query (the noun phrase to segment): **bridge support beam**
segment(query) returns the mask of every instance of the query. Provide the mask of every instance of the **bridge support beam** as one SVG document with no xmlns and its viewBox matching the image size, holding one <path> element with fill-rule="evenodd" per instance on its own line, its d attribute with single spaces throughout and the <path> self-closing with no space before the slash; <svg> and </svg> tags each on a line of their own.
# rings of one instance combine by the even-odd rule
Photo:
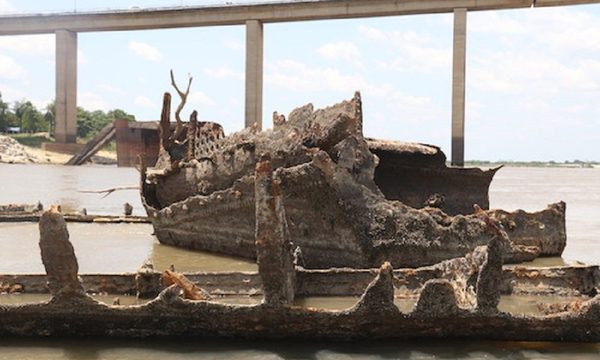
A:
<svg viewBox="0 0 600 360">
<path fill-rule="evenodd" d="M 249 127 L 256 123 L 258 130 L 262 130 L 263 83 L 263 23 L 257 20 L 248 20 L 246 23 L 246 65 L 245 88 L 245 126 Z"/>
<path fill-rule="evenodd" d="M 466 38 L 467 10 L 463 8 L 454 10 L 454 25 L 453 48 L 453 64 L 452 87 L 452 129 L 451 162 L 453 166 L 464 167 L 464 148 L 465 116 L 465 83 L 466 61 Z"/>
<path fill-rule="evenodd" d="M 56 38 L 56 73 L 55 120 L 56 124 L 55 131 L 55 138 L 58 143 L 75 143 L 77 132 L 77 33 L 66 30 L 58 30 L 55 32 Z"/>
</svg>

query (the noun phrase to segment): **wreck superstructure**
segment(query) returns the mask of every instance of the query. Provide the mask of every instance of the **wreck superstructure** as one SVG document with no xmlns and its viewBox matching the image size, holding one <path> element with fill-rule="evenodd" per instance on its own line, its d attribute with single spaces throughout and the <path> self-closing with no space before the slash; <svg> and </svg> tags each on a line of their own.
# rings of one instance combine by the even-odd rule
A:
<svg viewBox="0 0 600 360">
<path fill-rule="evenodd" d="M 352 99 L 316 112 L 310 104 L 295 110 L 286 118 L 275 114 L 273 129 L 259 132 L 250 127 L 226 137 L 218 124 L 197 122 L 194 112 L 186 125 L 180 124 L 172 132 L 169 119 L 170 95 L 165 94 L 161 124 L 161 154 L 155 169 L 143 168 L 141 187 L 142 201 L 153 224 L 156 235 L 161 243 L 252 258 L 256 257 L 254 195 L 255 167 L 262 154 L 269 154 L 285 206 L 287 230 L 305 266 L 311 268 L 344 267 L 378 267 L 387 260 L 395 267 L 430 265 L 446 259 L 463 256 L 478 246 L 487 244 L 486 224 L 470 210 L 475 203 L 487 209 L 489 184 L 496 170 L 446 168 L 443 152 L 431 146 L 402 144 L 365 139 L 362 134 L 362 104 L 359 93 Z M 505 255 L 505 261 L 530 260 L 540 255 L 560 255 L 566 243 L 564 203 L 558 203 L 537 214 L 521 214 L 522 221 L 512 221 L 511 243 Z"/>
</svg>

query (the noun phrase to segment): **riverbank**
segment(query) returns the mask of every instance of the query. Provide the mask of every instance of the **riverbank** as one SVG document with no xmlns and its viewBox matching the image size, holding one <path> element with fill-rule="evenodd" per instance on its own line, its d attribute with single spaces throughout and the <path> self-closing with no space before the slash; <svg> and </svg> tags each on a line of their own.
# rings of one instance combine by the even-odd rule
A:
<svg viewBox="0 0 600 360">
<path fill-rule="evenodd" d="M 27 139 L 23 138 L 18 140 L 10 136 L 0 135 L 0 163 L 13 164 L 65 164 L 73 155 L 48 151 L 44 150 L 40 147 L 41 143 L 37 141 L 35 142 L 29 142 L 32 146 L 25 145 L 21 142 L 28 143 Z M 93 163 L 104 164 L 116 164 L 116 152 L 112 151 L 101 151 L 91 159 Z M 36 139 L 42 136 L 35 136 Z"/>
</svg>

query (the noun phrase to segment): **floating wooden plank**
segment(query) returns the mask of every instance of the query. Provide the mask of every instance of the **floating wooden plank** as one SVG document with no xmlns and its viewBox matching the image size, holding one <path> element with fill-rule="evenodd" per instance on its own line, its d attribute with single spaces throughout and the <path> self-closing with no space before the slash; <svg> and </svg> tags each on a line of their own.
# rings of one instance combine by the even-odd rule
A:
<svg viewBox="0 0 600 360">
<path fill-rule="evenodd" d="M 64 218 L 66 222 L 95 223 L 150 223 L 149 217 L 141 216 L 125 216 L 103 215 L 89 215 L 69 214 L 65 214 Z M 0 223 L 13 222 L 39 222 L 41 213 L 32 213 L 18 214 L 12 213 L 14 214 L 0 214 Z"/>
</svg>

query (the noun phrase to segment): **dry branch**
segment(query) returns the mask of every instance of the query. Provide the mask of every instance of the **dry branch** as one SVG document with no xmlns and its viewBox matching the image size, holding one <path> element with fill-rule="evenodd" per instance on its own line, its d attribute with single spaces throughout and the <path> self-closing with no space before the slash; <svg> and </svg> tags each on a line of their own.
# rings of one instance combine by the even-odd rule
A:
<svg viewBox="0 0 600 360">
<path fill-rule="evenodd" d="M 80 190 L 77 192 L 84 193 L 97 193 L 101 194 L 104 193 L 106 194 L 101 197 L 104 198 L 116 191 L 125 190 L 139 190 L 141 186 L 135 185 L 136 186 L 131 185 L 133 186 L 122 186 L 111 188 L 100 190 Z"/>
<path fill-rule="evenodd" d="M 171 70 L 170 73 L 172 86 L 174 87 L 180 97 L 181 100 L 175 112 L 176 124 L 175 135 L 174 133 L 173 140 L 176 142 L 183 128 L 183 123 L 180 117 L 180 113 L 185 105 L 190 89 L 193 78 L 189 73 L 188 76 L 188 83 L 186 91 L 184 92 L 181 91 L 176 84 L 174 77 L 173 70 Z"/>
</svg>

